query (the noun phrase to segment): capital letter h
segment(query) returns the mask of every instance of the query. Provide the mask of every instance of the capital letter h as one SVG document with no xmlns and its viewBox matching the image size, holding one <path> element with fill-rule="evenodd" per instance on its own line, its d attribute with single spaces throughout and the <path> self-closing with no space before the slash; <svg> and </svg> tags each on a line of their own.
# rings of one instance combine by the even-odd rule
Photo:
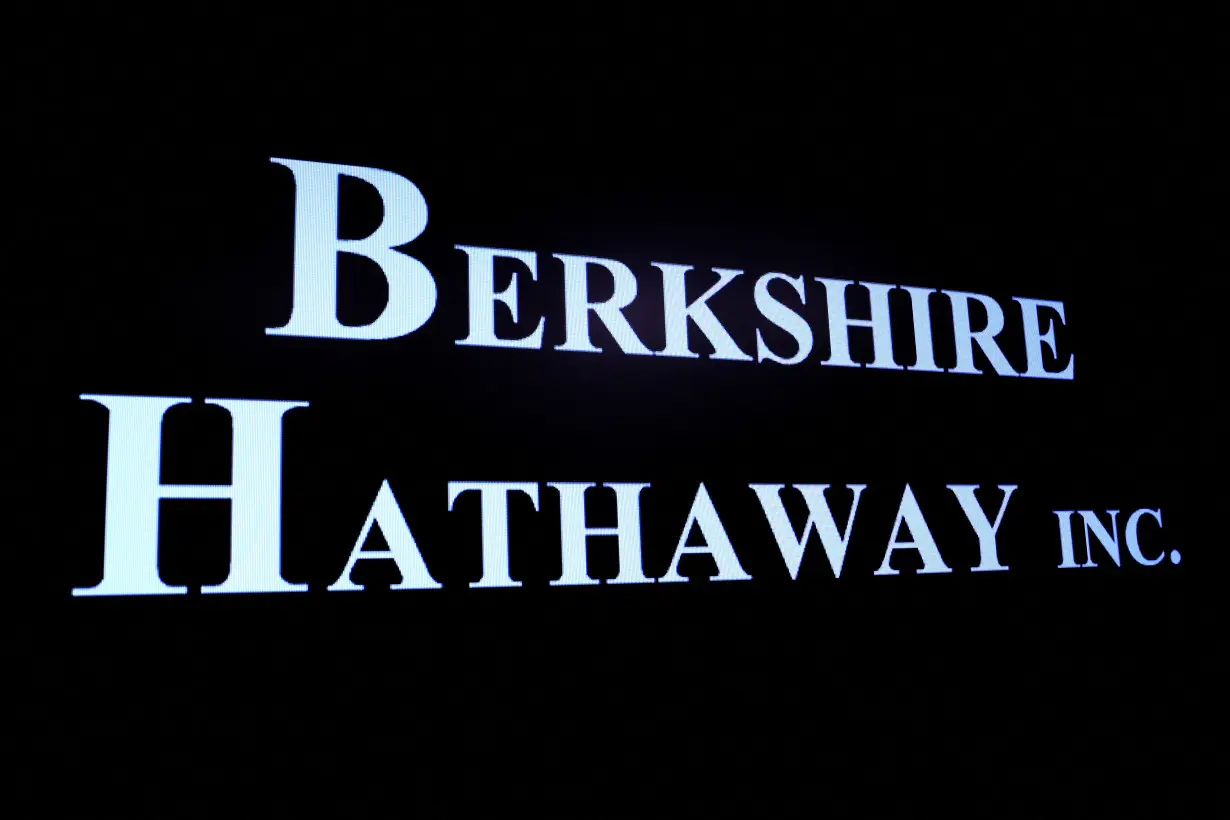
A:
<svg viewBox="0 0 1230 820">
<path fill-rule="evenodd" d="M 231 414 L 233 426 L 231 485 L 161 484 L 160 479 L 161 434 L 164 414 L 170 407 L 190 402 L 190 398 L 104 395 L 81 395 L 80 399 L 98 402 L 110 410 L 108 441 L 103 579 L 97 586 L 73 589 L 74 596 L 103 596 L 185 594 L 188 588 L 164 585 L 158 571 L 158 523 L 160 499 L 228 499 L 231 503 L 231 569 L 223 584 L 202 587 L 202 593 L 304 592 L 308 585 L 287 583 L 281 576 L 281 460 L 282 418 L 289 409 L 308 406 L 306 402 L 224 399 L 206 399 L 206 403 L 222 407 Z"/>
</svg>

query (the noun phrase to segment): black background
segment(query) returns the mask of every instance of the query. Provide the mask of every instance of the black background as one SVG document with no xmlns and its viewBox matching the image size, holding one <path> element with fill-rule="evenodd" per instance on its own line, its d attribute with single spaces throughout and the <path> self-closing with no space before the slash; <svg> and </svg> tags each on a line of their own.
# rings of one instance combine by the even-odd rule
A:
<svg viewBox="0 0 1230 820">
<path fill-rule="evenodd" d="M 463 814 L 509 809 L 590 815 L 772 815 L 834 807 L 873 817 L 971 808 L 984 815 L 1193 815 L 1223 710 L 1215 685 L 1214 597 L 1196 582 L 1214 573 L 1220 444 L 1215 331 L 1224 309 L 1216 225 L 1220 163 L 1210 133 L 1218 96 L 1208 20 L 1089 14 L 941 18 L 877 13 L 720 20 L 642 10 L 548 16 L 350 11 L 265 19 L 184 15 L 160 21 L 75 13 L 19 15 L 15 129 L 27 143 L 17 165 L 13 362 L 35 382 L 19 403 L 16 452 L 41 464 L 18 487 L 14 552 L 34 561 L 8 584 L 22 606 L 14 625 L 24 811 L 121 809 L 158 816 L 250 811 Z M 227 576 L 227 503 L 163 502 L 160 545 L 164 581 L 192 586 L 185 598 L 72 599 L 101 577 L 107 413 L 79 393 L 194 396 L 166 416 L 164 482 L 228 482 L 229 423 L 204 397 L 310 400 L 284 423 L 284 570 L 308 595 L 200 597 L 197 589 Z M 267 337 L 289 315 L 294 183 L 273 156 L 385 168 L 415 181 L 429 204 L 428 230 L 407 249 L 433 271 L 441 297 L 431 321 L 408 337 L 378 343 Z M 1006 354 L 1023 369 L 1011 295 L 1064 301 L 1061 349 L 1077 356 L 1074 382 L 827 368 L 823 292 L 815 275 L 981 292 L 1007 306 Z M 523 589 L 468 590 L 480 575 L 477 497 L 446 511 L 447 481 L 651 481 L 643 499 L 646 574 L 664 574 L 698 482 L 708 487 L 752 583 L 548 588 L 559 572 L 558 495 L 543 487 L 541 511 L 513 502 L 511 571 Z M 744 350 L 755 350 L 751 282 L 769 270 L 806 275 L 816 350 L 801 366 L 562 353 L 562 285 L 555 252 L 618 258 L 641 280 L 629 318 L 650 348 L 663 347 L 657 260 L 748 271 L 712 303 Z M 748 483 L 867 483 L 842 578 L 837 580 L 814 545 L 791 582 Z M 520 276 L 522 322 L 500 330 L 518 336 L 547 316 L 544 351 L 466 349 L 465 257 L 456 244 L 538 251 L 539 282 Z M 1055 509 L 1134 510 L 1161 507 L 1166 525 L 1146 546 L 1180 550 L 1183 563 L 1060 571 Z M 381 592 L 394 575 L 374 561 L 354 571 L 365 593 L 329 594 L 382 479 L 389 479 L 441 592 Z M 971 574 L 978 546 L 946 484 L 1019 484 L 999 539 L 1009 573 Z M 908 480 L 954 573 L 921 577 L 903 554 L 898 577 L 873 577 Z M 370 322 L 384 302 L 382 277 L 365 260 L 342 258 L 341 318 Z M 377 198 L 357 182 L 342 188 L 342 235 L 365 236 L 382 218 Z M 936 302 L 937 359 L 951 365 L 951 332 Z M 613 576 L 613 543 L 592 544 L 595 574 Z M 614 502 L 595 492 L 590 523 L 614 524 Z M 687 558 L 680 570 L 705 576 L 705 560 Z M 854 333 L 855 358 L 869 360 L 868 340 Z M 910 350 L 908 322 L 894 336 Z"/>
</svg>

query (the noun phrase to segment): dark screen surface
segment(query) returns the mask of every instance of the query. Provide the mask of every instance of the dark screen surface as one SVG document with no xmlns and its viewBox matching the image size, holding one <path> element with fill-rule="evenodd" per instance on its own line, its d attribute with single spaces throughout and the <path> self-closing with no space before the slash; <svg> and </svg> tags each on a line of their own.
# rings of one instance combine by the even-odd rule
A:
<svg viewBox="0 0 1230 820">
<path fill-rule="evenodd" d="M 16 447 L 44 465 L 16 514 L 31 567 L 18 587 L 15 625 L 24 813 L 114 810 L 156 816 L 305 812 L 461 816 L 519 811 L 591 816 L 772 816 L 835 809 L 854 816 L 909 816 L 960 808 L 991 816 L 1110 815 L 1195 816 L 1223 707 L 1211 677 L 1219 643 L 1211 578 L 1225 532 L 1214 525 L 1224 458 L 1217 405 L 1224 254 L 1215 240 L 1212 62 L 1198 20 L 891 17 L 867 14 L 738 22 L 626 12 L 534 19 L 404 11 L 306 20 L 30 18 L 22 89 L 34 158 L 17 170 L 34 250 L 18 278 L 36 283 L 31 305 L 13 307 L 35 382 Z M 284 418 L 282 459 L 282 570 L 305 594 L 201 595 L 229 573 L 229 501 L 164 500 L 159 521 L 159 574 L 186 596 L 72 597 L 102 579 L 108 412 L 81 393 L 192 397 L 165 416 L 161 481 L 225 485 L 231 478 L 229 417 L 205 397 L 308 401 Z M 439 297 L 431 319 L 404 338 L 367 342 L 268 336 L 291 315 L 295 182 L 273 156 L 385 169 L 415 182 L 429 206 L 428 228 L 406 250 L 432 271 Z M 830 367 L 824 293 L 815 276 L 989 294 L 1008 310 L 1015 295 L 1063 302 L 1059 358 L 1076 357 L 1072 381 Z M 649 349 L 665 345 L 659 261 L 695 266 L 690 300 L 713 282 L 712 267 L 747 272 L 711 302 L 741 349 L 792 344 L 754 311 L 752 283 L 766 272 L 805 276 L 815 351 L 799 365 L 715 360 L 695 325 L 689 336 L 698 358 L 627 356 L 595 321 L 596 354 L 564 351 L 562 268 L 554 253 L 617 259 L 635 272 L 641 292 L 626 314 Z M 561 586 L 560 499 L 547 482 L 640 482 L 644 574 L 666 574 L 699 485 L 704 484 L 749 581 L 711 582 L 712 559 L 682 557 L 683 584 Z M 792 580 L 751 484 L 831 484 L 834 517 L 844 527 L 853 483 L 865 485 L 839 579 L 815 537 Z M 519 271 L 520 322 L 500 312 L 496 331 L 521 337 L 545 317 L 542 350 L 467 347 L 467 256 L 456 245 L 535 251 L 539 278 L 498 263 L 499 287 Z M 398 591 L 391 561 L 361 561 L 353 576 L 363 592 L 331 592 L 383 481 L 387 481 L 440 590 Z M 1096 551 L 1099 567 L 1061 569 L 1059 511 L 1118 511 L 1117 528 L 1136 509 L 1161 510 L 1162 526 L 1140 528 L 1151 567 Z M 483 574 L 478 497 L 446 498 L 455 481 L 538 482 L 539 506 L 514 496 L 509 511 L 511 589 L 470 589 Z M 923 574 L 917 552 L 899 551 L 893 576 L 877 575 L 908 483 L 951 573 Z M 1017 486 L 997 538 L 1005 572 L 975 573 L 980 545 L 949 485 L 976 485 L 990 515 L 1005 484 Z M 388 286 L 369 259 L 340 258 L 338 318 L 359 325 L 380 314 Z M 383 206 L 370 187 L 342 180 L 339 235 L 360 238 L 380 224 Z M 889 298 L 904 364 L 913 360 L 906 293 Z M 593 577 L 616 575 L 614 538 L 590 539 Z M 936 301 L 936 361 L 952 368 L 954 337 Z M 590 494 L 589 525 L 615 526 L 614 495 Z M 1019 322 L 1010 315 L 1003 348 L 1015 369 L 1025 369 Z M 870 362 L 870 333 L 853 331 L 852 356 Z M 807 514 L 801 498 L 783 494 L 796 533 Z"/>
</svg>

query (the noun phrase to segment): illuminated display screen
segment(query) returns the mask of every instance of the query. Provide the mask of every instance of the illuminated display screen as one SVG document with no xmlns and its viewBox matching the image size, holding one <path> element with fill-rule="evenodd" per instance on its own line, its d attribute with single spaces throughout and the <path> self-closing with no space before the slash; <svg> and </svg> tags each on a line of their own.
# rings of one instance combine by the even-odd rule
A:
<svg viewBox="0 0 1230 820">
<path fill-rule="evenodd" d="M 514 77 L 382 72 L 383 57 L 347 41 L 327 64 L 283 70 L 303 83 L 247 86 L 243 66 L 178 65 L 191 86 L 156 76 L 147 92 L 74 73 L 64 110 L 41 85 L 28 95 L 58 126 L 24 205 L 38 220 L 32 274 L 54 294 L 30 303 L 29 360 L 42 386 L 25 397 L 19 446 L 46 450 L 17 552 L 34 559 L 17 623 L 31 806 L 81 801 L 69 814 L 313 811 L 366 816 L 566 812 L 573 816 L 782 816 L 797 810 L 889 817 L 971 805 L 988 817 L 1099 813 L 1138 801 L 1154 816 L 1189 816 L 1193 716 L 1205 707 L 1196 657 L 1210 650 L 1212 610 L 1197 582 L 1211 577 L 1219 537 L 1208 519 L 1219 462 L 1213 399 L 1218 301 L 1192 278 L 1212 267 L 1182 173 L 1160 169 L 1161 126 L 1147 117 L 1121 145 L 1090 145 L 1128 116 L 1007 99 L 975 104 L 972 92 L 915 121 L 924 92 L 850 79 L 851 94 L 876 103 L 805 114 L 807 71 L 771 92 L 707 77 L 687 102 L 655 87 L 656 60 L 632 51 L 628 94 L 592 89 L 579 74 L 521 86 Z M 764 103 L 733 116 L 722 101 L 744 96 Z M 585 76 L 615 76 L 586 51 Z"/>
</svg>

